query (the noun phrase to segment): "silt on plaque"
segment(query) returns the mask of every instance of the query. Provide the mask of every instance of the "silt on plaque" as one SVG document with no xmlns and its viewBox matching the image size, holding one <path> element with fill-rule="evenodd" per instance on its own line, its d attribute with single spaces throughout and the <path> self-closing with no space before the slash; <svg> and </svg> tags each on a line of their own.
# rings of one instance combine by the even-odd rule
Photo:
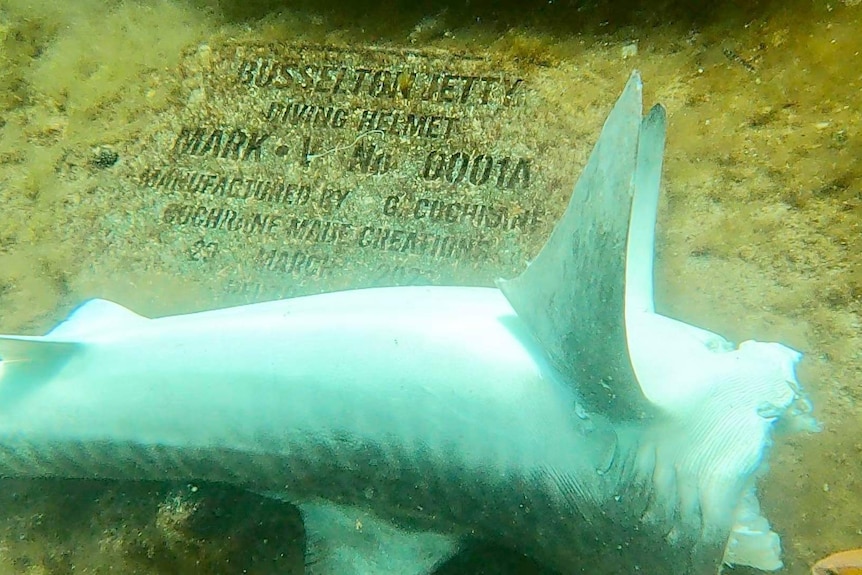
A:
<svg viewBox="0 0 862 575">
<path fill-rule="evenodd" d="M 546 125 L 555 105 L 542 94 L 543 67 L 520 65 L 502 56 L 394 48 L 228 42 L 220 45 L 204 45 L 187 55 L 177 75 L 181 80 L 179 104 L 156 117 L 142 138 L 124 144 L 120 162 L 105 173 L 112 195 L 122 197 L 121 211 L 101 219 L 111 237 L 111 250 L 95 258 L 115 258 L 104 266 L 122 271 L 125 253 L 133 253 L 136 267 L 190 279 L 249 301 L 366 286 L 439 284 L 490 285 L 497 277 L 514 277 L 537 252 L 564 207 L 577 173 L 569 143 L 561 140 L 559 126 Z"/>
</svg>

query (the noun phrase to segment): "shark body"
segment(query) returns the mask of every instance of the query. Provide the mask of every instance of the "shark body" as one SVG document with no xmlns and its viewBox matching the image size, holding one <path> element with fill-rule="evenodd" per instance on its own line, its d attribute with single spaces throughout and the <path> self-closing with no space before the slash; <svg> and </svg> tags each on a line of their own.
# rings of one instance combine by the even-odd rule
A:
<svg viewBox="0 0 862 575">
<path fill-rule="evenodd" d="M 310 572 L 320 575 L 425 574 L 472 539 L 487 540 L 510 546 L 563 573 L 714 573 L 724 561 L 769 569 L 780 567 L 778 539 L 759 510 L 753 487 L 776 421 L 791 418 L 811 426 L 810 407 L 793 373 L 799 354 L 779 344 L 748 342 L 736 347 L 717 335 L 655 313 L 652 304 L 652 248 L 665 116 L 657 107 L 642 121 L 640 79 L 634 75 L 610 116 L 565 215 L 542 252 L 521 277 L 497 288 L 415 287 L 356 290 L 155 319 L 144 318 L 110 301 L 92 300 L 46 336 L 0 336 L 0 475 L 221 481 L 286 498 L 301 507 L 309 536 Z"/>
</svg>

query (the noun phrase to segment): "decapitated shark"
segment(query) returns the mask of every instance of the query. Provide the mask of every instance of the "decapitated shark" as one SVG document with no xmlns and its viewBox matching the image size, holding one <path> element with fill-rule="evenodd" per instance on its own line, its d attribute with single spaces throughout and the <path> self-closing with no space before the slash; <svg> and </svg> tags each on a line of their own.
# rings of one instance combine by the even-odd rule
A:
<svg viewBox="0 0 862 575">
<path fill-rule="evenodd" d="M 227 483 L 290 500 L 301 508 L 308 535 L 308 572 L 318 575 L 424 574 L 473 541 L 487 541 L 513 548 L 562 573 L 619 574 L 715 573 L 723 563 L 747 564 L 767 571 L 781 567 L 779 539 L 760 512 L 754 488 L 778 420 L 815 428 L 810 405 L 794 373 L 800 354 L 780 344 L 749 341 L 736 346 L 714 333 L 655 313 L 653 301 L 653 247 L 666 118 L 660 105 L 642 117 L 642 85 L 635 72 L 609 116 L 565 213 L 542 250 L 521 276 L 496 287 L 401 287 L 345 291 L 149 320 L 107 300 L 90 300 L 46 336 L 0 336 L 0 476 L 207 480 Z"/>
</svg>

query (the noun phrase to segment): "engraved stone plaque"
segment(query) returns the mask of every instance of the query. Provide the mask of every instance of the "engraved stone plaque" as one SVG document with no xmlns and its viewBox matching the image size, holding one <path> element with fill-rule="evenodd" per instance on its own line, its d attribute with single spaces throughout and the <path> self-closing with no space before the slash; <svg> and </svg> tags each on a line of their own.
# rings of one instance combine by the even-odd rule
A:
<svg viewBox="0 0 862 575">
<path fill-rule="evenodd" d="M 187 57 L 178 73 L 177 109 L 155 121 L 148 134 L 122 151 L 108 178 L 117 178 L 101 192 L 113 197 L 102 220 L 107 251 L 118 254 L 112 269 L 134 262 L 134 266 L 218 283 L 219 288 L 254 299 L 358 286 L 435 283 L 488 284 L 497 277 L 516 275 L 541 246 L 564 205 L 579 171 L 553 125 L 553 107 L 537 88 L 538 66 L 524 67 L 500 57 L 402 49 L 279 44 L 259 45 L 231 43 L 201 46 Z"/>
</svg>

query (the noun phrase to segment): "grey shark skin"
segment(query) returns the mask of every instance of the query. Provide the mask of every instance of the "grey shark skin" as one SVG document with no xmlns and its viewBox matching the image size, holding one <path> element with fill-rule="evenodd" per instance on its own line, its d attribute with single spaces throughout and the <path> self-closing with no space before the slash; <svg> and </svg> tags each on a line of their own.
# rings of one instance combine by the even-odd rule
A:
<svg viewBox="0 0 862 575">
<path fill-rule="evenodd" d="M 0 476 L 204 480 L 224 482 L 288 499 L 302 509 L 309 540 L 309 572 L 319 575 L 425 574 L 472 540 L 487 540 L 514 548 L 563 573 L 715 573 L 725 561 L 774 570 L 780 566 L 778 538 L 761 515 L 754 490 L 775 423 L 781 418 L 814 428 L 807 401 L 793 373 L 800 354 L 778 344 L 747 342 L 737 347 L 711 332 L 656 314 L 652 302 L 653 237 L 666 118 L 658 106 L 641 120 L 641 79 L 634 73 L 605 125 L 570 206 L 547 245 L 523 276 L 501 288 L 413 287 L 356 290 L 148 320 L 104 299 L 88 302 L 46 336 L 0 336 Z"/>
</svg>

